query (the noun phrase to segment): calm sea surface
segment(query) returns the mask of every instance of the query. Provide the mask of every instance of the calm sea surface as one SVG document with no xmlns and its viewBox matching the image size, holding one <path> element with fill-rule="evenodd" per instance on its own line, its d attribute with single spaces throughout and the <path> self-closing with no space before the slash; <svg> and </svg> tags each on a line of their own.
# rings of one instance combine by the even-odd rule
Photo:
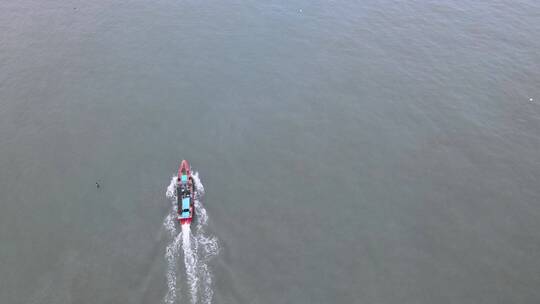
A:
<svg viewBox="0 0 540 304">
<path fill-rule="evenodd" d="M 509 1 L 307 1 L 139 0 L 127 1 L 1 0 L 0 5 L 0 303 L 162 303 L 167 290 L 165 250 L 170 238 L 162 223 L 172 207 L 164 193 L 182 158 L 189 160 L 207 189 L 203 202 L 209 217 L 206 231 L 218 239 L 220 253 L 207 263 L 213 275 L 213 303 L 294 304 L 328 303 L 449 304 L 540 303 L 540 2 L 531 0 Z M 177 303 L 190 303 L 187 289 L 182 286 Z M 187 278 L 179 271 L 179 286 Z"/>
</svg>

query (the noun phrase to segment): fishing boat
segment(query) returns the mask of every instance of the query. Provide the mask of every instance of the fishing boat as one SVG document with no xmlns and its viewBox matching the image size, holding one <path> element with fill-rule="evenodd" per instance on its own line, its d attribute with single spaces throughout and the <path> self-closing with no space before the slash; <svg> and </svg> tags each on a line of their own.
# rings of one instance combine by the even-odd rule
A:
<svg viewBox="0 0 540 304">
<path fill-rule="evenodd" d="M 190 224 L 193 218 L 194 212 L 194 206 L 195 188 L 189 164 L 186 160 L 182 160 L 181 164 L 178 171 L 177 190 L 178 218 L 181 225 Z"/>
</svg>

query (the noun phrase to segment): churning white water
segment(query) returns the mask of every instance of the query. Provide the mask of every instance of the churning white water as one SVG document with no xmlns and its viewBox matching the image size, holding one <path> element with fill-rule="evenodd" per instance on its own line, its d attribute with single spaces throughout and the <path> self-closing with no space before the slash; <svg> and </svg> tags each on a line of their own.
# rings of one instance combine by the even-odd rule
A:
<svg viewBox="0 0 540 304">
<path fill-rule="evenodd" d="M 200 180 L 197 171 L 193 175 L 196 191 L 194 200 L 195 212 L 192 223 L 194 229 L 193 232 L 189 224 L 181 225 L 181 230 L 178 229 L 179 223 L 177 219 L 177 206 L 176 185 L 177 177 L 173 176 L 167 189 L 166 196 L 171 200 L 172 206 L 170 211 L 163 223 L 170 235 L 170 241 L 166 248 L 165 256 L 167 263 L 167 271 L 166 275 L 168 288 L 167 294 L 165 295 L 164 302 L 168 304 L 177 303 L 181 295 L 181 285 L 186 286 L 189 293 L 189 297 L 192 304 L 198 303 L 211 304 L 214 292 L 212 286 L 212 274 L 208 263 L 210 259 L 218 254 L 219 248 L 217 238 L 206 233 L 205 228 L 207 224 L 208 218 L 207 212 L 201 202 L 204 192 L 204 187 Z M 179 272 L 178 262 L 180 254 L 183 254 L 183 269 L 186 273 Z"/>
<path fill-rule="evenodd" d="M 184 262 L 187 280 L 191 297 L 191 303 L 197 303 L 198 285 L 197 262 L 197 257 L 196 250 L 193 250 L 191 246 L 191 235 L 190 224 L 183 224 L 182 227 L 182 245 L 184 257 Z"/>
</svg>

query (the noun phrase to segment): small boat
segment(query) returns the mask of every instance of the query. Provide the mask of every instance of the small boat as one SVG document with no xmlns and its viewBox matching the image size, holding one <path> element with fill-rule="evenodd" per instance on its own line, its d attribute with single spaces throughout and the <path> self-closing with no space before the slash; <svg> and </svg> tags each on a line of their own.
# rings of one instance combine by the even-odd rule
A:
<svg viewBox="0 0 540 304">
<path fill-rule="evenodd" d="M 177 191 L 178 217 L 181 225 L 190 224 L 193 218 L 194 212 L 194 206 L 195 188 L 193 180 L 190 169 L 189 163 L 185 160 L 183 160 L 178 170 Z"/>
</svg>

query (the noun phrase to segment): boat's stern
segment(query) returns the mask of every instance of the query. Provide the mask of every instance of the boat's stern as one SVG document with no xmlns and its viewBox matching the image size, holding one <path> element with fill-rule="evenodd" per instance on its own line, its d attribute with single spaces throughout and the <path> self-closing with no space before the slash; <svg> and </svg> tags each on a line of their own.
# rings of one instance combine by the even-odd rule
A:
<svg viewBox="0 0 540 304">
<path fill-rule="evenodd" d="M 178 214 L 178 220 L 179 218 L 181 224 L 189 224 L 191 221 L 193 217 L 193 204 L 192 200 L 193 200 L 191 196 L 186 197 L 182 198 L 181 202 L 178 207 L 179 207 Z"/>
</svg>

